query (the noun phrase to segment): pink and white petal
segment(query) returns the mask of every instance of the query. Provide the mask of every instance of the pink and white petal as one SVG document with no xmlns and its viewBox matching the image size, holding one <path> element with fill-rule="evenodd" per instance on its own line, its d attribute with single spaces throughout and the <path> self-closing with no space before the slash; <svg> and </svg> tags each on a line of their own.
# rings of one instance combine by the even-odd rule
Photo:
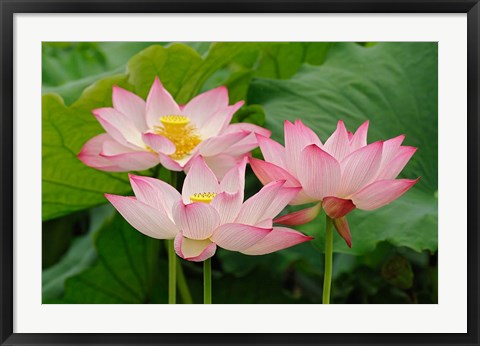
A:
<svg viewBox="0 0 480 346">
<path fill-rule="evenodd" d="M 314 206 L 301 210 L 284 215 L 273 220 L 274 223 L 276 223 L 288 226 L 292 226 L 305 224 L 310 222 L 314 220 L 318 215 L 321 209 L 321 203 L 314 204 Z"/>
<path fill-rule="evenodd" d="M 178 256 L 186 260 L 197 262 L 203 261 L 211 257 L 215 254 L 216 250 L 216 244 L 212 242 L 208 239 L 202 240 L 195 240 L 184 237 L 180 232 L 175 238 L 174 245 L 175 250 Z"/>
<path fill-rule="evenodd" d="M 202 127 L 198 128 L 198 131 L 204 140 L 211 137 L 219 135 L 224 133 L 224 130 L 228 127 L 231 120 L 235 112 L 243 106 L 244 101 L 240 101 L 232 105 L 219 110 L 212 115 L 207 122 L 202 125 Z"/>
<path fill-rule="evenodd" d="M 183 171 L 184 167 L 177 161 L 172 159 L 171 157 L 167 155 L 162 153 L 158 153 L 159 158 L 161 165 L 171 171 Z"/>
<path fill-rule="evenodd" d="M 382 159 L 379 171 L 381 171 L 398 153 L 403 142 L 405 137 L 404 135 L 401 135 L 394 138 L 388 140 L 384 142 L 383 147 L 382 155 Z"/>
<path fill-rule="evenodd" d="M 343 197 L 349 196 L 372 182 L 378 173 L 382 157 L 383 142 L 379 141 L 368 145 L 357 150 L 349 155 L 341 162 L 342 172 L 341 179 L 338 190 L 334 195 Z"/>
<path fill-rule="evenodd" d="M 221 154 L 219 155 L 204 157 L 207 164 L 214 173 L 219 180 L 223 180 L 228 171 L 242 163 L 246 157 L 245 155 L 239 156 L 233 156 L 225 154 Z"/>
<path fill-rule="evenodd" d="M 169 155 L 175 153 L 176 149 L 175 144 L 165 137 L 154 133 L 142 133 L 142 139 L 145 144 L 156 152 L 160 152 L 164 154 Z"/>
<path fill-rule="evenodd" d="M 173 219 L 172 213 L 173 205 L 181 200 L 181 195 L 175 188 L 161 180 L 149 177 L 139 176 L 129 174 L 130 182 L 136 197 L 140 201 L 164 212 L 171 218 Z"/>
<path fill-rule="evenodd" d="M 210 205 L 216 209 L 220 217 L 220 224 L 229 223 L 234 222 L 238 215 L 242 205 L 243 201 L 243 191 L 239 191 L 235 193 L 222 192 L 216 195 L 210 204 Z"/>
<path fill-rule="evenodd" d="M 100 153 L 103 149 L 104 142 L 109 141 L 113 141 L 112 137 L 108 133 L 103 133 L 92 138 L 86 143 L 85 143 L 77 157 L 81 161 L 86 165 L 100 170 L 115 172 L 122 172 L 125 170 L 123 168 L 113 163 L 105 157 L 100 156 Z M 129 151 L 131 149 L 125 148 Z"/>
<path fill-rule="evenodd" d="M 99 155 L 107 159 L 115 165 L 121 167 L 125 171 L 139 171 L 148 169 L 153 167 L 159 164 L 159 158 L 157 154 L 152 153 L 145 151 L 133 151 L 135 152 L 130 152 L 113 155 L 106 155 L 104 152 Z"/>
<path fill-rule="evenodd" d="M 182 201 L 176 202 L 173 207 L 173 218 L 175 223 L 182 232 L 183 235 L 191 239 L 202 240 L 210 237 L 215 229 L 220 225 L 220 217 L 216 209 L 210 205 L 198 202 L 185 205 Z"/>
<path fill-rule="evenodd" d="M 351 235 L 348 223 L 346 217 L 343 217 L 339 218 L 333 219 L 333 223 L 335 228 L 340 236 L 344 239 L 348 247 L 352 248 L 352 242 Z"/>
<path fill-rule="evenodd" d="M 359 127 L 355 133 L 350 140 L 350 152 L 352 152 L 358 149 L 367 145 L 367 136 L 369 124 L 368 120 L 361 125 Z"/>
<path fill-rule="evenodd" d="M 244 157 L 241 162 L 229 170 L 222 179 L 220 183 L 220 191 L 225 192 L 233 193 L 240 192 L 242 196 L 243 201 L 243 195 L 245 184 L 245 175 L 246 165 L 248 161 L 248 157 Z"/>
<path fill-rule="evenodd" d="M 229 133 L 209 138 L 199 144 L 198 149 L 200 154 L 204 156 L 213 156 L 224 153 L 230 152 L 232 146 L 243 139 L 250 134 L 248 133 L 250 132 L 240 131 L 239 132 Z"/>
<path fill-rule="evenodd" d="M 126 220 L 129 224 L 142 233 L 150 237 L 158 239 L 173 239 L 178 232 L 178 228 L 170 219 L 166 214 L 159 210 L 141 202 L 134 198 L 107 194 L 104 195 L 110 202 Z"/>
<path fill-rule="evenodd" d="M 147 97 L 146 104 L 146 122 L 149 128 L 153 128 L 155 126 L 160 125 L 160 117 L 168 115 L 181 115 L 180 108 L 171 95 L 164 87 L 158 78 L 156 77 Z"/>
<path fill-rule="evenodd" d="M 391 180 L 379 180 L 369 185 L 352 195 L 352 199 L 357 208 L 363 210 L 375 210 L 390 203 L 400 197 L 414 185 L 416 184 L 419 178 L 414 180 L 405 179 Z"/>
<path fill-rule="evenodd" d="M 339 119 L 336 130 L 328 139 L 323 146 L 323 150 L 324 150 L 340 162 L 350 153 L 350 142 L 346 128 L 343 121 Z"/>
<path fill-rule="evenodd" d="M 207 165 L 203 157 L 199 156 L 194 159 L 186 177 L 183 186 L 182 191 L 182 195 L 184 203 L 190 203 L 190 196 L 196 193 L 219 193 L 219 183 L 217 178 L 211 169 Z"/>
<path fill-rule="evenodd" d="M 250 165 L 253 171 L 262 184 L 265 185 L 273 181 L 285 180 L 285 187 L 301 187 L 301 184 L 297 178 L 296 178 L 284 169 L 272 163 L 260 160 L 253 157 L 249 159 Z"/>
<path fill-rule="evenodd" d="M 131 92 L 117 86 L 113 86 L 112 97 L 113 106 L 116 110 L 120 112 L 126 116 L 134 123 L 136 127 L 139 132 L 143 132 L 147 130 L 147 125 L 145 119 L 145 110 L 146 104 L 144 100 L 137 95 Z"/>
<path fill-rule="evenodd" d="M 299 187 L 284 187 L 285 181 L 276 181 L 265 186 L 256 194 L 251 197 L 243 204 L 238 216 L 235 222 L 253 225 L 265 219 L 272 219 L 279 214 L 292 199 L 297 195 L 301 188 Z"/>
<path fill-rule="evenodd" d="M 228 223 L 220 226 L 216 229 L 210 239 L 222 248 L 232 251 L 242 251 L 251 247 L 269 234 L 272 230 L 272 228 L 262 228 L 244 224 L 236 223 Z"/>
<path fill-rule="evenodd" d="M 306 236 L 301 233 L 289 228 L 281 227 L 273 227 L 273 230 L 266 236 L 261 240 L 251 247 L 241 252 L 247 255 L 263 255 L 275 252 L 313 239 L 313 237 Z"/>
<path fill-rule="evenodd" d="M 92 111 L 96 118 L 108 134 L 110 134 L 113 139 L 125 146 L 130 146 L 143 148 L 144 146 L 141 137 L 141 132 L 136 127 L 133 121 L 123 114 L 112 108 L 99 108 Z"/>
<path fill-rule="evenodd" d="M 237 156 L 249 154 L 254 149 L 258 147 L 258 144 L 255 133 L 251 132 L 246 132 L 247 134 L 244 138 L 235 143 L 224 151 L 224 153 L 233 156 Z"/>
<path fill-rule="evenodd" d="M 328 196 L 323 199 L 322 204 L 326 214 L 331 218 L 335 219 L 336 218 L 340 218 L 346 215 L 355 208 L 355 206 L 352 201 L 353 200 L 339 198 L 332 196 Z"/>
<path fill-rule="evenodd" d="M 282 145 L 275 141 L 267 137 L 257 134 L 256 135 L 257 141 L 260 148 L 264 157 L 265 161 L 270 162 L 282 168 L 286 169 L 286 158 L 285 149 Z"/>
<path fill-rule="evenodd" d="M 289 204 L 290 205 L 300 205 L 309 203 L 318 202 L 318 199 L 312 197 L 307 194 L 303 188 L 301 189 L 299 193 L 295 196 Z"/>
<path fill-rule="evenodd" d="M 109 136 L 109 139 L 105 139 L 102 146 L 100 153 L 101 155 L 108 156 L 134 152 L 139 151 L 138 148 L 134 149 L 130 147 L 125 146 L 116 141 Z"/>
<path fill-rule="evenodd" d="M 302 166 L 297 175 L 299 180 L 301 183 L 304 190 L 307 195 L 318 200 L 322 200 L 325 196 L 334 195 L 339 185 L 341 177 L 341 170 L 340 165 L 336 159 L 325 151 L 320 148 L 316 145 L 312 144 L 303 149 L 300 155 L 300 162 Z"/>
<path fill-rule="evenodd" d="M 417 148 L 405 146 L 401 146 L 398 150 L 396 156 L 387 163 L 379 173 L 379 174 L 375 180 L 395 179 L 406 165 L 409 161 L 415 152 L 416 152 Z"/>
<path fill-rule="evenodd" d="M 298 120 L 293 124 L 286 120 L 284 124 L 285 140 L 286 168 L 291 174 L 298 177 L 298 172 L 304 168 L 300 166 L 304 163 L 300 161 L 300 154 L 305 147 L 312 144 L 315 144 L 320 147 L 322 146 L 321 142 L 317 135 L 312 130 L 307 127 L 299 120 Z"/>
<path fill-rule="evenodd" d="M 193 123 L 199 128 L 211 120 L 210 118 L 215 112 L 228 106 L 229 99 L 227 87 L 221 86 L 220 87 L 210 90 L 198 95 L 188 102 L 182 110 L 182 114 L 190 118 Z"/>
<path fill-rule="evenodd" d="M 250 132 L 261 135 L 266 137 L 270 137 L 271 135 L 271 131 L 260 126 L 250 123 L 233 123 L 235 124 L 231 124 L 225 129 L 224 133 L 231 133 L 241 131 L 245 131 Z"/>
<path fill-rule="evenodd" d="M 258 222 L 254 225 L 257 227 L 266 228 L 273 228 L 273 221 L 270 217 L 270 219 L 266 219 Z"/>
</svg>

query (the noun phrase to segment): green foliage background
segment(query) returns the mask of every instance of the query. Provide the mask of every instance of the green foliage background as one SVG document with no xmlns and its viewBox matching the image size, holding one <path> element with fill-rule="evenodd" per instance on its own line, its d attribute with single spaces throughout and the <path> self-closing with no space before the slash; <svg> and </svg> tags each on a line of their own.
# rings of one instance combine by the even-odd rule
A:
<svg viewBox="0 0 480 346">
<path fill-rule="evenodd" d="M 332 133 L 339 119 L 343 119 L 350 130 L 355 130 L 365 119 L 370 119 L 369 141 L 406 134 L 405 144 L 420 148 L 402 173 L 402 177 L 421 178 L 420 182 L 404 196 L 390 205 L 373 212 L 354 211 L 348 217 L 352 233 L 353 246 L 350 250 L 339 236 L 335 235 L 333 303 L 437 303 L 437 230 L 438 226 L 437 195 L 438 138 L 437 131 L 437 43 L 339 43 L 305 42 L 284 43 L 234 42 L 211 43 L 91 42 L 86 43 L 44 42 L 43 47 L 42 74 L 42 128 L 43 258 L 42 295 L 44 303 L 163 303 L 167 302 L 166 255 L 163 242 L 145 237 L 130 227 L 106 202 L 103 193 L 132 194 L 126 173 L 110 173 L 98 171 L 83 165 L 75 156 L 88 139 L 103 131 L 91 113 L 92 109 L 111 105 L 111 87 L 115 84 L 131 90 L 145 98 L 154 79 L 157 75 L 179 103 L 184 103 L 200 92 L 223 84 L 228 87 L 231 103 L 245 99 L 246 105 L 234 116 L 234 121 L 252 122 L 270 128 L 274 139 L 283 142 L 283 120 L 300 118 L 324 140 Z M 219 250 L 213 261 L 214 303 L 320 303 L 322 294 L 324 227 L 324 215 L 320 214 L 317 220 L 297 229 L 315 237 L 314 241 L 269 255 L 257 257 Z M 202 291 L 201 265 L 181 261 L 195 303 L 201 303 Z M 251 171 L 247 171 L 247 195 L 255 193 L 261 186 Z M 152 170 L 137 173 L 152 176 Z M 161 168 L 158 177 L 168 176 Z M 180 293 L 180 302 L 188 298 Z"/>
</svg>

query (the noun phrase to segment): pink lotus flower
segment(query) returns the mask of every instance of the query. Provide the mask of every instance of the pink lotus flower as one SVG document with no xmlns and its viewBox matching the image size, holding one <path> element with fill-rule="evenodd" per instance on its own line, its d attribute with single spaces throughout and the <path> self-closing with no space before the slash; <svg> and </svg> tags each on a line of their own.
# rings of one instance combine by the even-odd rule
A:
<svg viewBox="0 0 480 346">
<path fill-rule="evenodd" d="M 367 145 L 368 121 L 361 125 L 354 134 L 346 130 L 343 121 L 339 121 L 336 130 L 323 145 L 315 133 L 298 120 L 293 124 L 286 120 L 284 125 L 285 137 L 285 147 L 274 141 L 261 135 L 257 136 L 265 161 L 250 159 L 252 169 L 263 184 L 267 184 L 275 180 L 284 179 L 288 187 L 301 187 L 302 189 L 290 204 L 294 205 L 315 202 L 321 203 L 300 211 L 280 217 L 273 221 L 287 225 L 296 225 L 308 222 L 314 219 L 322 206 L 329 217 L 333 219 L 335 228 L 351 247 L 351 236 L 345 216 L 355 208 L 363 210 L 374 210 L 388 204 L 401 196 L 419 180 L 395 179 L 415 152 L 417 148 L 401 145 L 404 139 L 403 135 L 384 141 L 378 141 Z"/>
<path fill-rule="evenodd" d="M 249 255 L 260 255 L 270 253 L 313 239 L 289 228 L 272 226 L 272 219 L 287 205 L 301 188 L 295 187 L 284 187 L 285 181 L 275 181 L 265 186 L 256 194 L 243 203 L 244 193 L 244 179 L 246 160 L 229 171 L 220 182 L 201 156 L 194 160 L 186 177 L 181 194 L 168 184 L 153 178 L 130 175 L 130 180 L 136 197 L 125 197 L 106 194 L 107 198 L 127 221 L 139 231 L 148 236 L 159 239 L 175 239 L 175 250 L 180 257 L 192 261 L 203 261 L 213 256 L 218 246 L 231 251 L 237 251 Z"/>
<path fill-rule="evenodd" d="M 241 101 L 229 107 L 228 93 L 226 87 L 219 87 L 196 96 L 186 106 L 179 106 L 156 77 L 146 101 L 138 96 L 114 85 L 112 97 L 113 108 L 96 108 L 93 113 L 106 132 L 91 139 L 84 146 L 78 156 L 81 161 L 87 165 L 100 170 L 118 172 L 148 169 L 160 163 L 168 169 L 174 171 L 188 170 L 191 159 L 201 154 L 218 177 L 222 177 L 229 169 L 237 164 L 254 149 L 258 146 L 255 133 L 269 137 L 271 132 L 253 124 L 240 123 L 229 125 L 233 115 L 245 102 Z"/>
</svg>

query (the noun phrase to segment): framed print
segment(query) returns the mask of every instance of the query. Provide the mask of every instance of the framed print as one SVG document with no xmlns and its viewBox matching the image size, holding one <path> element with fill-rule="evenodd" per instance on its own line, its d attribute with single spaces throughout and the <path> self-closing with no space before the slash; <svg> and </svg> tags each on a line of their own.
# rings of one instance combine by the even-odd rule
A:
<svg viewBox="0 0 480 346">
<path fill-rule="evenodd" d="M 478 345 L 478 97 L 479 3 L 475 1 L 408 2 L 407 1 L 205 2 L 134 2 L 2 1 L 2 76 L 1 235 L 2 253 L 1 340 L 4 345 L 43 344 L 385 344 Z"/>
</svg>

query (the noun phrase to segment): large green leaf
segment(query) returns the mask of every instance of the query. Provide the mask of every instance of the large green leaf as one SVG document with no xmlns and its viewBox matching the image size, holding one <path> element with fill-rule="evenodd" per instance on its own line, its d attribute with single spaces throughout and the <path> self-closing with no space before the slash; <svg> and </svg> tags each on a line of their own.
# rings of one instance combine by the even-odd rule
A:
<svg viewBox="0 0 480 346">
<path fill-rule="evenodd" d="M 425 249 L 433 251 L 437 249 L 437 201 L 435 194 L 437 187 L 437 45 L 433 43 L 381 43 L 369 48 L 351 43 L 339 43 L 330 49 L 324 63 L 320 66 L 305 66 L 290 80 L 254 79 L 249 92 L 249 102 L 264 105 L 266 113 L 266 127 L 272 130 L 272 138 L 283 142 L 283 119 L 292 120 L 300 118 L 324 140 L 334 131 L 337 121 L 343 119 L 349 129 L 353 130 L 365 120 L 370 119 L 369 141 L 385 139 L 404 133 L 406 137 L 405 144 L 420 148 L 401 175 L 412 178 L 422 177 L 419 183 L 403 197 L 389 206 L 374 212 L 355 211 L 348 217 L 353 239 L 353 248 L 349 251 L 339 238 L 334 246 L 336 250 L 359 254 L 371 251 L 379 241 L 387 240 L 393 244 L 407 246 L 419 251 Z M 321 227 L 317 221 L 300 228 L 317 237 L 319 243 L 323 244 L 324 231 L 323 220 Z"/>
<path fill-rule="evenodd" d="M 95 243 L 96 250 L 99 259 L 95 266 L 83 272 L 68 279 L 65 284 L 65 293 L 59 302 L 66 303 L 145 303 L 150 299 L 153 283 L 159 270 L 158 255 L 161 242 L 143 235 L 134 229 L 119 215 L 115 214 L 114 219 L 106 223 L 98 233 Z"/>
<path fill-rule="evenodd" d="M 114 208 L 110 205 L 106 205 L 98 208 L 90 209 L 90 223 L 88 233 L 76 238 L 66 254 L 61 259 L 58 263 L 42 271 L 42 300 L 45 302 L 54 299 L 59 298 L 62 294 L 64 290 L 64 283 L 67 278 L 79 273 L 92 265 L 97 257 L 93 239 L 107 218 L 112 217 Z M 64 228 L 62 233 L 67 233 Z"/>
<path fill-rule="evenodd" d="M 64 98 L 66 104 L 70 104 L 75 101 L 84 89 L 99 79 L 119 73 L 124 73 L 125 69 L 125 65 L 132 55 L 153 43 L 147 42 L 42 42 L 42 93 L 57 93 Z"/>
</svg>

